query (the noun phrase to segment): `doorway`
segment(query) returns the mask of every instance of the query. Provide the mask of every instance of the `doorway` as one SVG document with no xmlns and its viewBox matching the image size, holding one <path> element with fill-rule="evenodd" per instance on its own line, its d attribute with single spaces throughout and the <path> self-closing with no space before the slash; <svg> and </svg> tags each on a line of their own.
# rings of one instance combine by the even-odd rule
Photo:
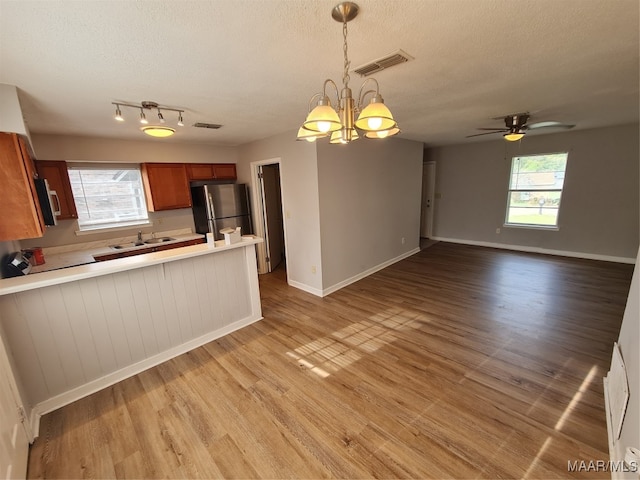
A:
<svg viewBox="0 0 640 480">
<path fill-rule="evenodd" d="M 256 234 L 264 239 L 264 243 L 257 245 L 258 261 L 258 273 L 263 274 L 272 272 L 277 268 L 286 268 L 286 247 L 282 197 L 282 189 L 279 158 L 252 163 L 252 181 L 254 189 L 254 203 Z"/>
<path fill-rule="evenodd" d="M 420 237 L 430 239 L 433 237 L 434 210 L 435 190 L 436 162 L 430 161 L 423 163 L 422 194 Z"/>
</svg>

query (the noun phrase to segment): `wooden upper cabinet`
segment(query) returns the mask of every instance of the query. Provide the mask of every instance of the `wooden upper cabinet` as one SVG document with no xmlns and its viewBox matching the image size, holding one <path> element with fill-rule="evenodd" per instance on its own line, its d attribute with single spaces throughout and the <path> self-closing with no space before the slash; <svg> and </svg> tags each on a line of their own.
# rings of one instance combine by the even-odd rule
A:
<svg viewBox="0 0 640 480">
<path fill-rule="evenodd" d="M 191 207 L 191 197 L 186 164 L 166 163 L 143 163 L 141 166 L 141 172 L 145 190 L 145 194 L 148 211 L 156 211 L 167 210 Z"/>
<path fill-rule="evenodd" d="M 61 213 L 57 217 L 57 219 L 77 219 L 77 212 L 70 182 L 67 167 L 66 161 L 47 161 L 37 160 L 35 163 L 38 176 L 47 180 L 49 184 L 50 189 L 56 191 L 59 205 L 55 205 Z"/>
<path fill-rule="evenodd" d="M 187 164 L 187 169 L 189 180 L 237 180 L 236 166 L 235 164 Z"/>
<path fill-rule="evenodd" d="M 3 189 L 0 201 L 0 241 L 43 237 L 45 229 L 44 221 L 40 207 L 34 182 L 35 170 L 32 159 L 29 155 L 26 143 L 23 139 L 14 133 L 0 133 L 0 184 Z"/>
<path fill-rule="evenodd" d="M 219 180 L 224 179 L 237 180 L 236 164 L 213 164 L 214 168 L 214 172 L 215 178 Z"/>
</svg>

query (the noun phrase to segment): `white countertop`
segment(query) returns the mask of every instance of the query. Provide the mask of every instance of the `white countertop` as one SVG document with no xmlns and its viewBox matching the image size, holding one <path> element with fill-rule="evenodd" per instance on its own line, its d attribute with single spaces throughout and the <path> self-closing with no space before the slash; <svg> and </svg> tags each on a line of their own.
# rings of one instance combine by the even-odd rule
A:
<svg viewBox="0 0 640 480">
<path fill-rule="evenodd" d="M 243 237 L 242 241 L 234 244 L 225 245 L 223 241 L 217 241 L 215 247 L 205 243 L 191 246 L 183 247 L 111 260 L 46 271 L 40 273 L 0 280 L 0 295 L 6 295 L 39 288 L 130 270 L 164 263 L 238 248 L 242 248 L 264 242 L 262 238 L 256 237 Z M 113 248 L 105 252 L 103 248 L 103 253 L 114 253 Z M 196 236 L 202 238 L 201 234 Z"/>
<path fill-rule="evenodd" d="M 70 250 L 73 246 L 49 249 L 56 253 L 50 253 L 45 250 L 45 263 L 32 267 L 30 274 L 46 272 L 52 270 L 87 264 L 95 262 L 94 256 L 99 255 L 122 253 L 137 250 L 186 241 L 205 238 L 202 234 L 187 233 L 189 234 L 168 235 L 174 240 L 152 244 L 145 244 L 140 246 L 123 249 L 114 249 L 105 244 L 119 244 L 129 241 L 129 239 L 115 239 L 111 241 L 104 241 L 105 245 L 95 246 L 92 248 L 83 248 Z"/>
</svg>

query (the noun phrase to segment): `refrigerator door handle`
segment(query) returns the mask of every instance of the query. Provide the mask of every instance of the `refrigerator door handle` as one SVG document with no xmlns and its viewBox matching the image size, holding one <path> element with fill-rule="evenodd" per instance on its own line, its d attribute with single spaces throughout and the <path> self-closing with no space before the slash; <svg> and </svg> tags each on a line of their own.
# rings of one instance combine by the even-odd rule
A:
<svg viewBox="0 0 640 480">
<path fill-rule="evenodd" d="M 207 203 L 206 201 L 207 207 L 207 214 L 209 219 L 211 219 L 216 218 L 215 213 L 212 194 L 209 192 L 207 192 Z"/>
</svg>

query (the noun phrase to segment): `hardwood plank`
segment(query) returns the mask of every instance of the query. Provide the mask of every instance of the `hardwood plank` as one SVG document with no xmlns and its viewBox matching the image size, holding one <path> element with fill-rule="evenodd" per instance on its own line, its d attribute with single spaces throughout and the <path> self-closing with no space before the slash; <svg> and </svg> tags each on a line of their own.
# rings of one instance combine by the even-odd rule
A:
<svg viewBox="0 0 640 480">
<path fill-rule="evenodd" d="M 28 478 L 74 478 L 93 475 L 105 478 L 328 478 L 593 478 L 593 472 L 567 472 L 568 460 L 607 460 L 608 452 L 601 379 L 609 367 L 611 349 L 620 328 L 633 266 L 440 243 L 322 299 L 287 286 L 283 269 L 260 277 L 264 320 L 201 347 L 43 417 L 40 436 L 31 448 Z M 198 309 L 192 305 L 198 274 L 191 270 L 170 274 L 184 276 L 184 291 L 187 322 L 180 335 L 196 330 L 211 316 L 232 314 Z"/>
</svg>

